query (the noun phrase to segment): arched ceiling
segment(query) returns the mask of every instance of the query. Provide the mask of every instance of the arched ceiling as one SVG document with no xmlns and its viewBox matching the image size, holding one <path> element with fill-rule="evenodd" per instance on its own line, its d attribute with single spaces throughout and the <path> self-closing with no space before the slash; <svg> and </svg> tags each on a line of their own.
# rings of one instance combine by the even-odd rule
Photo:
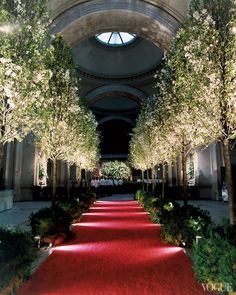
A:
<svg viewBox="0 0 236 295">
<path fill-rule="evenodd" d="M 93 90 L 88 93 L 84 96 L 88 106 L 92 109 L 95 114 L 114 115 L 114 114 L 119 115 L 138 114 L 141 102 L 146 99 L 146 95 L 141 91 L 133 87 L 126 85 L 114 84 L 116 85 L 104 85 Z"/>
<path fill-rule="evenodd" d="M 112 96 L 112 100 L 108 98 L 104 98 L 100 100 L 93 104 L 93 108 L 94 107 L 97 109 L 105 109 L 109 111 L 124 111 L 139 107 L 139 104 L 132 100 L 128 98 L 124 97 L 118 97 L 114 96 L 113 98 Z"/>
<path fill-rule="evenodd" d="M 147 1 L 135 0 L 137 1 L 123 0 L 118 1 L 112 0 L 103 0 L 77 1 L 73 0 L 69 1 L 59 1 L 51 0 L 49 4 L 54 19 L 52 29 L 52 33 L 56 33 L 60 32 L 72 47 L 76 46 L 80 41 L 101 32 L 112 31 L 125 31 L 134 33 L 143 38 L 151 41 L 156 45 L 164 50 L 168 49 L 171 40 L 179 27 L 179 23 L 183 15 L 186 11 L 188 0 L 168 1 Z"/>
<path fill-rule="evenodd" d="M 176 18 L 180 19 L 186 14 L 187 8 L 189 1 L 187 0 L 145 0 L 145 2 L 156 6 L 161 7 L 168 12 L 176 16 Z M 93 1 L 79 0 L 49 0 L 49 8 L 52 12 L 52 17 L 55 18 L 61 14 L 65 11 L 74 6 L 79 4 L 88 2 L 92 2 Z"/>
<path fill-rule="evenodd" d="M 91 106 L 99 100 L 105 98 L 113 96 L 118 97 L 126 97 L 135 101 L 140 105 L 141 101 L 142 101 L 148 97 L 141 91 L 136 88 L 126 85 L 116 84 L 114 85 L 104 85 L 93 90 L 89 92 L 85 95 L 86 103 L 87 101 L 88 106 Z"/>
<path fill-rule="evenodd" d="M 151 71 L 158 66 L 163 56 L 163 51 L 152 43 L 139 37 L 132 43 L 126 46 L 120 47 L 112 47 L 100 44 L 93 36 L 80 42 L 72 49 L 75 61 L 79 69 L 84 72 L 98 77 L 111 78 L 123 78 L 135 76 Z"/>
<path fill-rule="evenodd" d="M 102 153 L 109 154 L 127 153 L 130 134 L 139 110 L 141 102 L 154 93 L 153 87 L 155 83 L 153 76 L 162 58 L 164 51 L 168 50 L 171 40 L 175 35 L 187 10 L 189 0 L 81 0 L 49 0 L 49 8 L 52 13 L 53 22 L 51 28 L 51 34 L 61 33 L 72 49 L 74 59 L 78 67 L 78 74 L 81 78 L 81 95 L 97 117 L 102 135 Z M 131 32 L 139 37 L 133 43 L 123 47 L 112 48 L 101 44 L 95 39 L 95 34 L 106 32 L 120 32 Z"/>
</svg>

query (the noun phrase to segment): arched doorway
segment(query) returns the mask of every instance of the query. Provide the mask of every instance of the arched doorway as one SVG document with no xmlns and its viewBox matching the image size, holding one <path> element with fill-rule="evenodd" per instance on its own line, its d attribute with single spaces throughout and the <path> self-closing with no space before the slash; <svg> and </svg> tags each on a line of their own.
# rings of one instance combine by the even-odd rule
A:
<svg viewBox="0 0 236 295">
<path fill-rule="evenodd" d="M 125 159 L 127 158 L 129 142 L 133 126 L 132 122 L 125 120 L 121 118 L 111 118 L 99 124 L 98 128 L 102 135 L 101 142 L 101 151 L 102 159 Z"/>
</svg>

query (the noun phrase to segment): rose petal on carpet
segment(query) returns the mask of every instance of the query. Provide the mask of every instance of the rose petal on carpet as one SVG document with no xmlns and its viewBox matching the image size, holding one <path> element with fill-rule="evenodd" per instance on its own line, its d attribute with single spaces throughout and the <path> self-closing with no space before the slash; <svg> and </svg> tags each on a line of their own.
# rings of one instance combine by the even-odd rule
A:
<svg viewBox="0 0 236 295">
<path fill-rule="evenodd" d="M 181 248 L 164 243 L 160 238 L 160 225 L 152 223 L 147 212 L 143 210 L 136 201 L 98 201 L 88 212 L 84 214 L 81 222 L 73 225 L 73 229 L 76 234 L 76 238 L 69 242 L 53 249 L 52 253 L 20 290 L 16 295 L 140 295 L 202 295 L 212 294 L 204 290 L 201 284 L 196 281 L 192 268 L 190 259 Z"/>
</svg>

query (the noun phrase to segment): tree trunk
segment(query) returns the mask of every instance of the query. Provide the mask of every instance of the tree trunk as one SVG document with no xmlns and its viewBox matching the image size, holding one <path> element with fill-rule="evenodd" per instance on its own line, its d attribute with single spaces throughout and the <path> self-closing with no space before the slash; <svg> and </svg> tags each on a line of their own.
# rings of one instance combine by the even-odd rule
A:
<svg viewBox="0 0 236 295">
<path fill-rule="evenodd" d="M 4 145 L 1 141 L 0 146 L 0 189 L 3 189 L 4 188 L 4 184 L 3 171 L 3 163 L 4 149 Z"/>
<path fill-rule="evenodd" d="M 56 209 L 55 208 L 56 202 L 56 186 L 57 182 L 56 184 L 57 176 L 57 163 L 55 159 L 53 160 L 52 161 L 52 210 Z"/>
<path fill-rule="evenodd" d="M 186 153 L 184 143 L 182 146 L 182 152 L 181 150 L 182 158 L 182 178 L 183 190 L 183 194 L 184 206 L 187 207 L 188 203 L 188 192 L 187 181 L 187 177 L 186 160 Z"/>
<path fill-rule="evenodd" d="M 70 165 L 71 164 L 67 163 L 67 194 L 68 200 L 70 197 Z"/>
<path fill-rule="evenodd" d="M 233 184 L 231 166 L 230 156 L 229 145 L 229 141 L 228 139 L 224 139 L 223 142 L 223 153 L 225 165 L 225 173 L 227 186 L 228 196 L 228 202 L 229 216 L 231 226 L 236 224 L 235 212 L 234 197 Z"/>
<path fill-rule="evenodd" d="M 164 199 L 165 187 L 165 183 L 166 179 L 165 174 L 165 165 L 163 161 L 162 168 L 162 195 L 161 193 L 162 201 Z"/>
<path fill-rule="evenodd" d="M 144 192 L 144 172 L 145 171 L 141 170 L 142 184 L 142 189 Z"/>
</svg>

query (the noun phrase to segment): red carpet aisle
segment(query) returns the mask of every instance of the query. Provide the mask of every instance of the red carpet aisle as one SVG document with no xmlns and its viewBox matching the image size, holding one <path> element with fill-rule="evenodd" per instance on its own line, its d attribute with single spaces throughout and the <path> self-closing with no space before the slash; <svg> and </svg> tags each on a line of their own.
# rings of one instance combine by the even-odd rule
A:
<svg viewBox="0 0 236 295">
<path fill-rule="evenodd" d="M 137 295 L 190 295 L 207 294 L 200 285 L 195 281 L 190 261 L 181 248 L 171 246 L 161 242 L 159 236 L 160 226 L 152 223 L 147 214 L 135 201 L 113 201 L 107 202 L 99 201 L 83 218 L 81 223 L 73 225 L 76 233 L 76 239 L 65 245 L 57 247 L 49 257 L 28 282 L 23 287 L 17 295 L 124 295 L 128 294 Z"/>
</svg>

